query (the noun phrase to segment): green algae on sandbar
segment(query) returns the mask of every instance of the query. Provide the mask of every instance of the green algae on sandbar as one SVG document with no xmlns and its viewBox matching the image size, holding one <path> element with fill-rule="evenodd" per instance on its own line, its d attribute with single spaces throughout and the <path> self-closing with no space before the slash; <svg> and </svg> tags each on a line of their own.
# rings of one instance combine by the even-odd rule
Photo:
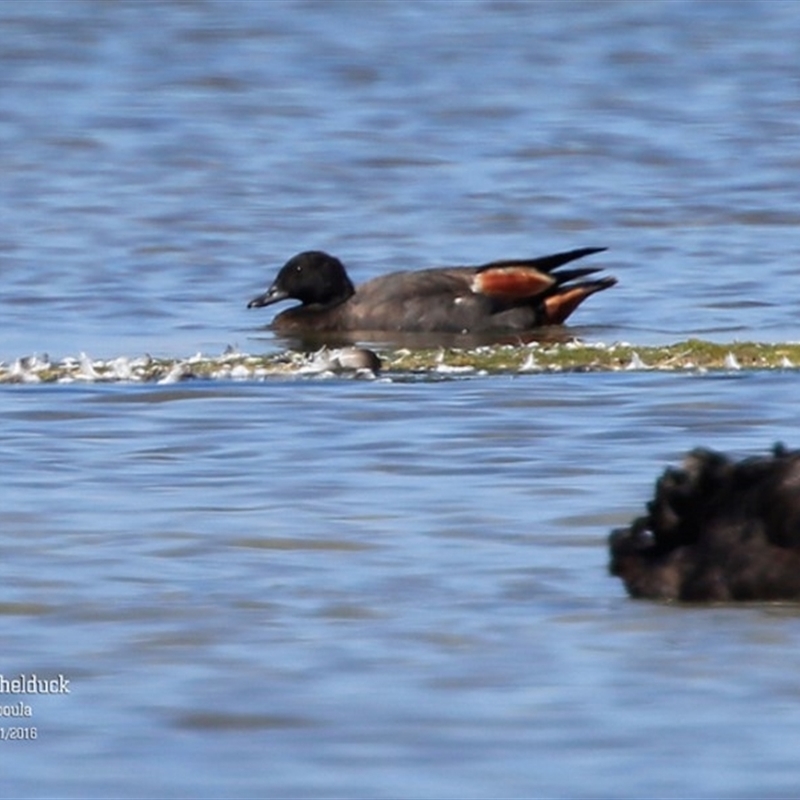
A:
<svg viewBox="0 0 800 800">
<path fill-rule="evenodd" d="M 391 376 L 414 375 L 505 374 L 563 372 L 656 371 L 691 371 L 792 370 L 800 367 L 800 342 L 782 343 L 737 342 L 721 344 L 695 339 L 691 339 L 664 346 L 642 346 L 625 343 L 602 344 L 573 341 L 562 343 L 534 343 L 516 346 L 508 344 L 470 348 L 388 349 L 379 351 L 382 372 Z M 173 383 L 193 378 L 209 380 L 262 380 L 270 377 L 350 375 L 373 378 L 377 369 L 350 367 L 339 351 L 324 349 L 312 354 L 289 351 L 264 356 L 230 351 L 216 357 L 199 354 L 185 359 L 154 358 L 149 356 L 94 361 L 85 355 L 53 362 L 46 356 L 28 356 L 9 363 L 0 363 L 0 383 L 53 383 L 98 382 Z"/>
<path fill-rule="evenodd" d="M 481 347 L 473 350 L 397 351 L 383 355 L 386 369 L 397 371 L 435 371 L 443 366 L 450 369 L 465 367 L 488 373 L 527 372 L 650 370 L 670 371 L 679 370 L 707 371 L 712 370 L 730 371 L 764 369 L 792 369 L 800 365 L 800 343 L 774 344 L 747 342 L 720 344 L 693 339 L 664 346 L 639 346 L 627 343 L 595 344 L 576 342 L 538 345 Z"/>
</svg>

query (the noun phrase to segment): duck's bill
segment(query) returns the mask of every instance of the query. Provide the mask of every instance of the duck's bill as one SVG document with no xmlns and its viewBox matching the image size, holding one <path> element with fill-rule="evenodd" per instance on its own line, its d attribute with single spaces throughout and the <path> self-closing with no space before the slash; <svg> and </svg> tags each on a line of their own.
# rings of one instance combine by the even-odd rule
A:
<svg viewBox="0 0 800 800">
<path fill-rule="evenodd" d="M 284 291 L 272 287 L 264 293 L 254 298 L 247 304 L 247 308 L 257 308 L 266 306 L 288 298 L 288 294 Z"/>
</svg>

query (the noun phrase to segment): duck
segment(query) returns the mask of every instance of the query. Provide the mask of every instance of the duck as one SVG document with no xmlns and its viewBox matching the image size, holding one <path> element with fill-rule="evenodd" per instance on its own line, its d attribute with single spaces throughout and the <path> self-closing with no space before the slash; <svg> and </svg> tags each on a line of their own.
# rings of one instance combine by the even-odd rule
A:
<svg viewBox="0 0 800 800">
<path fill-rule="evenodd" d="M 557 271 L 560 267 L 578 259 L 601 252 L 607 248 L 587 247 L 531 259 L 495 261 L 478 266 L 459 266 L 395 272 L 374 278 L 355 287 L 340 259 L 322 251 L 305 251 L 294 256 L 285 263 L 268 289 L 248 302 L 248 308 L 261 308 L 292 298 L 300 303 L 279 313 L 272 322 L 271 328 L 281 334 L 294 334 L 350 331 L 467 334 L 525 332 L 542 326 L 561 325 L 590 295 L 614 286 L 617 281 L 614 277 L 580 280 L 602 269 L 589 267 Z"/>
<path fill-rule="evenodd" d="M 698 603 L 744 601 L 800 601 L 800 451 L 792 451 L 778 443 L 770 455 L 749 457 L 739 461 L 712 449 L 698 448 L 687 454 L 680 468 L 668 467 L 656 481 L 654 498 L 647 504 L 647 513 L 633 521 L 630 526 L 612 531 L 609 538 L 611 574 L 621 578 L 631 598 Z"/>
</svg>

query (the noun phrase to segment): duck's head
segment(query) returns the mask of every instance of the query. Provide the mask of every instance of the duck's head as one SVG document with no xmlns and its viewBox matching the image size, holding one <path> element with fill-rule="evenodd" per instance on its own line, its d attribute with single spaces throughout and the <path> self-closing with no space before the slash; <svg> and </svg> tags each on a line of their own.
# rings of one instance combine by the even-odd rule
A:
<svg viewBox="0 0 800 800">
<path fill-rule="evenodd" d="M 336 258 L 322 251 L 306 251 L 294 256 L 280 270 L 272 285 L 262 294 L 248 302 L 248 308 L 263 307 L 287 299 L 295 299 L 300 301 L 302 305 L 332 306 L 344 301 L 354 294 L 355 290 L 342 263 Z"/>
</svg>

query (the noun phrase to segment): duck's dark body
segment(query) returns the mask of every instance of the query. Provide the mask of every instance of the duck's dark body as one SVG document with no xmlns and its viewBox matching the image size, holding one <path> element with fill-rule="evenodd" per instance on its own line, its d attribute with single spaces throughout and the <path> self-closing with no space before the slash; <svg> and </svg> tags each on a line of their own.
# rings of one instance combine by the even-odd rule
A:
<svg viewBox="0 0 800 800">
<path fill-rule="evenodd" d="M 593 268 L 576 269 L 555 273 L 556 268 L 573 260 L 600 251 L 594 247 L 531 260 L 494 262 L 480 267 L 455 267 L 391 273 L 368 281 L 354 289 L 341 262 L 325 253 L 314 251 L 298 254 L 285 265 L 268 291 L 251 301 L 247 307 L 259 307 L 290 298 L 299 300 L 301 305 L 282 312 L 273 320 L 272 327 L 280 333 L 379 331 L 435 333 L 522 332 L 544 325 L 559 324 L 588 296 L 617 283 L 613 278 L 567 283 L 600 270 Z"/>
<path fill-rule="evenodd" d="M 790 452 L 776 446 L 773 456 L 752 458 L 737 463 L 718 453 L 699 449 L 689 454 L 682 469 L 668 469 L 657 482 L 654 499 L 648 504 L 648 514 L 634 521 L 630 527 L 612 532 L 610 539 L 610 571 L 624 581 L 630 596 L 664 600 L 698 601 L 800 600 L 800 451 Z"/>
</svg>

